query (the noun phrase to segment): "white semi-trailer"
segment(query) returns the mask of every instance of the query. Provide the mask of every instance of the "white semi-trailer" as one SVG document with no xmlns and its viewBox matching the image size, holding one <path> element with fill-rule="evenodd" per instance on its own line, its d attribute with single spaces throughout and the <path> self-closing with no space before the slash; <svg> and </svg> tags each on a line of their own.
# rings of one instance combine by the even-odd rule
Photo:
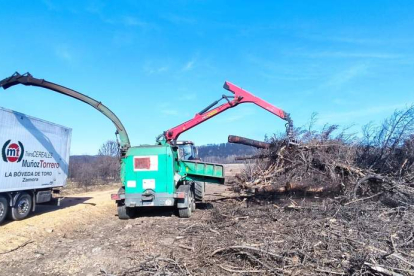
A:
<svg viewBox="0 0 414 276">
<path fill-rule="evenodd" d="M 53 192 L 66 185 L 68 171 L 71 135 L 72 129 L 65 127 L 10 110 L 5 109 L 0 107 L 0 200 L 0 223 L 8 216 L 14 220 L 21 220 L 28 216 L 31 211 L 34 211 L 36 204 L 43 203 L 51 201 Z"/>
</svg>

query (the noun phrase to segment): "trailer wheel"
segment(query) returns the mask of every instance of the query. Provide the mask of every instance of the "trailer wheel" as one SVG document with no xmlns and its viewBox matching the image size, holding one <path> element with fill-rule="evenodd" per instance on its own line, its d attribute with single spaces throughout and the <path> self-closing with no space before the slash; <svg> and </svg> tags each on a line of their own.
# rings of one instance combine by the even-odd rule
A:
<svg viewBox="0 0 414 276">
<path fill-rule="evenodd" d="M 15 204 L 14 205 L 11 209 L 11 215 L 12 219 L 17 221 L 26 218 L 29 214 L 32 208 L 32 198 L 29 194 L 25 193 L 21 193 L 18 197 Z"/>
<path fill-rule="evenodd" d="M 125 204 L 120 202 L 119 204 L 118 202 L 117 212 L 118 210 L 118 218 L 123 220 L 127 220 L 133 218 L 135 214 L 135 212 L 134 208 L 130 208 L 125 206 Z"/>
<path fill-rule="evenodd" d="M 0 223 L 2 223 L 5 219 L 7 215 L 9 206 L 8 205 L 8 201 L 5 197 L 1 196 L 0 197 Z"/>
<path fill-rule="evenodd" d="M 205 182 L 194 182 L 194 186 L 195 200 L 200 201 L 202 201 L 204 199 L 205 191 Z"/>
</svg>

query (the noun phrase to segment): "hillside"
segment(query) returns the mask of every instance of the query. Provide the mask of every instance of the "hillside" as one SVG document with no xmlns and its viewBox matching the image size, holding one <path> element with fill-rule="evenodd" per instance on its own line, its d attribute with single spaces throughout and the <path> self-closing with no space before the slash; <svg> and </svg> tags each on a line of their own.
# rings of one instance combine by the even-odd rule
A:
<svg viewBox="0 0 414 276">
<path fill-rule="evenodd" d="M 231 163 L 235 161 L 234 158 L 237 156 L 243 156 L 255 154 L 257 151 L 255 148 L 248 146 L 238 144 L 224 143 L 219 144 L 211 144 L 198 147 L 199 152 L 199 156 L 202 160 L 212 162 L 227 163 Z"/>
</svg>

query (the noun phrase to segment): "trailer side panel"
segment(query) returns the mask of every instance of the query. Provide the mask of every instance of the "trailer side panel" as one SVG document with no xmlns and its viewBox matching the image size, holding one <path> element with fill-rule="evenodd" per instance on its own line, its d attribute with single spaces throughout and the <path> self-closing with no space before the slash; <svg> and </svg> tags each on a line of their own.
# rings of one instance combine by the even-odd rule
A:
<svg viewBox="0 0 414 276">
<path fill-rule="evenodd" d="M 66 185 L 70 151 L 71 129 L 42 120 L 31 117 L 24 114 L 9 110 L 0 107 L 0 192 L 6 192 L 59 187 Z"/>
</svg>

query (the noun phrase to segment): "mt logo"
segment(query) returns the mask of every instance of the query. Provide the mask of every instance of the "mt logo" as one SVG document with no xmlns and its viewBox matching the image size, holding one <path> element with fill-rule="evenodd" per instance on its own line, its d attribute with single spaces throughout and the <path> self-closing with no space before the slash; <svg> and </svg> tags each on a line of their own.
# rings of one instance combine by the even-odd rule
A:
<svg viewBox="0 0 414 276">
<path fill-rule="evenodd" d="M 2 148 L 2 158 L 4 162 L 15 162 L 19 163 L 22 159 L 24 155 L 24 147 L 23 145 L 19 140 L 16 145 L 16 143 L 11 143 L 11 140 L 7 140 L 9 141 L 6 141 Z"/>
</svg>

